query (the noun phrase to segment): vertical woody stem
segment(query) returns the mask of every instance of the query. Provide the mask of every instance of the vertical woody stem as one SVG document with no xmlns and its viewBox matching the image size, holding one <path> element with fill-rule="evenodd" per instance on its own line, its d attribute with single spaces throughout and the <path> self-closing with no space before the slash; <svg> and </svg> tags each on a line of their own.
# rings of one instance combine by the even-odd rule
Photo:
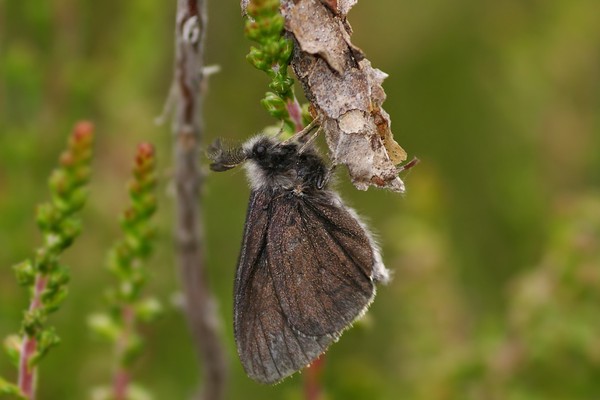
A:
<svg viewBox="0 0 600 400">
<path fill-rule="evenodd" d="M 215 301 L 208 287 L 204 257 L 201 203 L 202 176 L 197 162 L 203 133 L 202 104 L 202 93 L 205 86 L 203 79 L 203 60 L 207 18 L 206 9 L 206 0 L 178 0 L 176 27 L 175 83 L 177 96 L 175 115 L 173 125 L 176 198 L 177 207 L 176 214 L 175 242 L 188 322 L 197 348 L 198 357 L 203 366 L 202 389 L 199 398 L 205 400 L 223 400 L 227 373 L 226 359 L 224 349 L 219 337 L 219 324 Z"/>
</svg>

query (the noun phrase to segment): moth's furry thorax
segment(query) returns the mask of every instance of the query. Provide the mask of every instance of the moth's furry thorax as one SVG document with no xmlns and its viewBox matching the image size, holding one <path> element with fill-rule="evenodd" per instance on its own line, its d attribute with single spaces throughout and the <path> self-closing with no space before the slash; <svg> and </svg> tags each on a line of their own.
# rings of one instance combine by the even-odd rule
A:
<svg viewBox="0 0 600 400">
<path fill-rule="evenodd" d="M 290 190 L 298 194 L 321 190 L 326 186 L 327 168 L 322 158 L 312 146 L 302 148 L 300 144 L 293 142 L 288 143 L 280 142 L 273 138 L 261 135 L 251 139 L 244 144 L 243 149 L 246 159 L 245 166 L 250 185 L 253 190 L 266 188 Z"/>
</svg>

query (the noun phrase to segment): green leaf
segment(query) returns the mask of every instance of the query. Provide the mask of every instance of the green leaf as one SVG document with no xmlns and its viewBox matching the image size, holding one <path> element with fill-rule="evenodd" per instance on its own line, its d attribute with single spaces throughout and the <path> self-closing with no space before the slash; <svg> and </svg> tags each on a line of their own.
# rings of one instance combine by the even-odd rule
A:
<svg viewBox="0 0 600 400">
<path fill-rule="evenodd" d="M 264 52 L 255 47 L 252 46 L 249 53 L 246 58 L 253 66 L 260 70 L 266 71 L 270 66 L 269 60 L 267 58 Z"/>
<path fill-rule="evenodd" d="M 36 221 L 40 230 L 44 231 L 44 232 L 56 230 L 56 229 L 60 222 L 62 217 L 61 213 L 54 207 L 49 203 L 45 203 L 38 206 L 36 212 Z"/>
<path fill-rule="evenodd" d="M 93 400 L 114 400 L 113 392 L 112 387 L 108 386 L 96 386 L 98 387 L 93 387 L 90 394 L 90 398 Z"/>
<path fill-rule="evenodd" d="M 46 319 L 45 313 L 40 309 L 35 309 L 33 310 L 28 310 L 24 312 L 24 316 L 22 322 L 22 332 L 31 337 L 35 337 L 42 327 Z"/>
<path fill-rule="evenodd" d="M 36 272 L 40 272 L 46 274 L 52 271 L 56 268 L 58 260 L 58 256 L 47 247 L 42 247 L 37 251 L 34 263 L 34 268 Z"/>
<path fill-rule="evenodd" d="M 133 383 L 129 385 L 127 392 L 127 396 L 128 400 L 152 400 L 152 397 L 149 391 L 140 385 L 136 383 Z"/>
<path fill-rule="evenodd" d="M 261 103 L 272 116 L 278 119 L 287 118 L 288 114 L 285 101 L 280 97 L 276 94 L 272 92 L 267 92 L 264 99 L 261 100 Z"/>
<path fill-rule="evenodd" d="M 140 320 L 144 322 L 150 322 L 154 320 L 162 314 L 164 310 L 161 303 L 157 299 L 153 297 L 149 297 L 140 301 L 135 304 L 134 309 L 136 317 Z"/>
<path fill-rule="evenodd" d="M 122 365 L 127 368 L 134 362 L 142 351 L 144 342 L 141 336 L 135 332 L 130 332 L 128 339 L 127 345 L 121 360 Z"/>
<path fill-rule="evenodd" d="M 122 330 L 120 325 L 113 320 L 110 316 L 104 313 L 96 313 L 89 316 L 87 321 L 90 328 L 96 334 L 100 336 L 100 337 L 109 341 L 116 341 Z"/>
<path fill-rule="evenodd" d="M 4 341 L 4 347 L 5 351 L 9 358 L 12 364 L 16 367 L 18 366 L 19 362 L 20 355 L 22 343 L 21 337 L 17 335 L 11 335 L 6 337 Z"/>
<path fill-rule="evenodd" d="M 0 394 L 6 395 L 10 395 L 14 396 L 19 399 L 27 400 L 26 398 L 20 390 L 18 386 L 5 380 L 4 378 L 0 377 Z"/>
<path fill-rule="evenodd" d="M 13 266 L 13 270 L 15 271 L 16 278 L 19 285 L 24 286 L 30 286 L 34 284 L 36 272 L 32 263 L 31 260 L 27 260 Z"/>
<path fill-rule="evenodd" d="M 55 289 L 64 286 L 69 282 L 70 278 L 70 272 L 68 268 L 62 264 L 58 264 L 57 266 L 49 278 L 47 285 L 47 289 Z"/>
<path fill-rule="evenodd" d="M 66 286 L 62 286 L 51 290 L 47 290 L 43 292 L 42 298 L 43 308 L 46 313 L 49 314 L 56 311 L 60 306 L 68 294 L 68 290 Z"/>
<path fill-rule="evenodd" d="M 54 328 L 50 327 L 42 331 L 37 337 L 37 349 L 35 353 L 31 358 L 29 362 L 30 367 L 35 367 L 39 362 L 48 352 L 52 348 L 58 345 L 61 341 L 59 337 L 56 333 Z"/>
</svg>

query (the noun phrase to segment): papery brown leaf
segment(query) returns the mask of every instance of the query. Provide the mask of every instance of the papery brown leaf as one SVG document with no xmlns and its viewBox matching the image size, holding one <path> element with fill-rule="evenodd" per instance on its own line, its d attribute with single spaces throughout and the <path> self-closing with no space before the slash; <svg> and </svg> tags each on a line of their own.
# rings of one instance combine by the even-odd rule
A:
<svg viewBox="0 0 600 400">
<path fill-rule="evenodd" d="M 286 21 L 286 29 L 295 42 L 292 66 L 302 85 L 306 95 L 321 121 L 333 161 L 346 165 L 354 185 L 364 191 L 371 185 L 404 192 L 404 184 L 398 176 L 396 165 L 407 159 L 406 153 L 394 139 L 390 127 L 390 118 L 382 107 L 386 95 L 381 85 L 387 75 L 372 66 L 361 50 L 352 44 L 350 38 L 352 31 L 346 19 L 347 12 L 358 0 L 282 0 L 281 9 Z"/>
</svg>

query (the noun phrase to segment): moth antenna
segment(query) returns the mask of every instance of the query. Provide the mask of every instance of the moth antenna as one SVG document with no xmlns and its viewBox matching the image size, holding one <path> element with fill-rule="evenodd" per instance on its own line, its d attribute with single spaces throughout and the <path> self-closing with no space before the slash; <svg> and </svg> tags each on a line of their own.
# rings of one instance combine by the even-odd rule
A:
<svg viewBox="0 0 600 400">
<path fill-rule="evenodd" d="M 213 161 L 210 165 L 210 169 L 217 172 L 225 171 L 231 169 L 244 162 L 247 157 L 243 149 L 240 145 L 230 144 L 225 144 L 222 138 L 217 138 L 207 149 L 206 154 L 209 159 Z"/>
</svg>

